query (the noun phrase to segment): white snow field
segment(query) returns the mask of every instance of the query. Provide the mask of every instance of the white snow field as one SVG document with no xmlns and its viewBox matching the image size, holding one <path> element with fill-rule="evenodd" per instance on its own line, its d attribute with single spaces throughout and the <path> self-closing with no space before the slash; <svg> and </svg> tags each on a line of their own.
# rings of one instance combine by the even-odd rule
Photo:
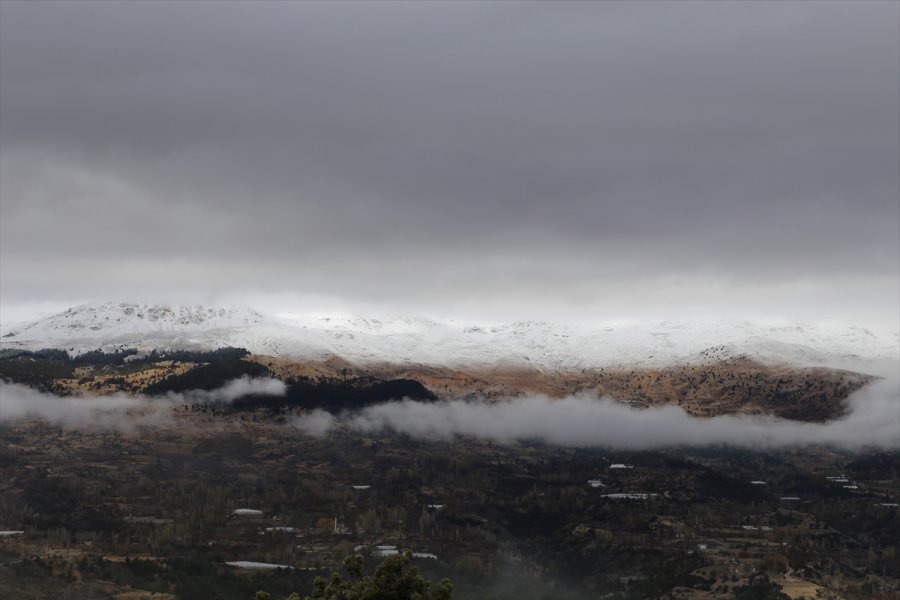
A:
<svg viewBox="0 0 900 600">
<path fill-rule="evenodd" d="M 65 348 L 72 356 L 96 349 L 107 351 L 132 347 L 140 351 L 176 349 L 212 349 L 230 346 L 247 348 L 251 353 L 316 360 L 336 356 L 357 364 L 380 362 L 442 366 L 526 366 L 548 371 L 635 365 L 660 366 L 746 357 L 762 362 L 801 365 L 856 366 L 900 360 L 900 335 L 896 332 L 877 332 L 850 325 L 749 322 L 740 320 L 614 321 L 582 327 L 544 322 L 476 323 L 405 317 L 379 318 L 333 318 L 292 314 L 265 315 L 246 307 L 160 305 L 118 302 L 82 305 L 37 321 L 9 325 L 0 328 L 0 347 L 7 349 Z"/>
</svg>

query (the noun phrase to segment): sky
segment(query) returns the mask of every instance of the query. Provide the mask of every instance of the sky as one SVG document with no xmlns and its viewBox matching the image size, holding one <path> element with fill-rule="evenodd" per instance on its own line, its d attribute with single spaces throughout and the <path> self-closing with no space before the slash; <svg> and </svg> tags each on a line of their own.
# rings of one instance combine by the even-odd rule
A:
<svg viewBox="0 0 900 600">
<path fill-rule="evenodd" d="M 4 2 L 0 3 L 0 320 L 7 323 L 88 301 L 119 300 L 179 303 L 241 303 L 272 311 L 427 315 L 509 320 L 736 317 L 848 322 L 897 330 L 900 320 L 900 2 L 345 2 Z"/>
</svg>

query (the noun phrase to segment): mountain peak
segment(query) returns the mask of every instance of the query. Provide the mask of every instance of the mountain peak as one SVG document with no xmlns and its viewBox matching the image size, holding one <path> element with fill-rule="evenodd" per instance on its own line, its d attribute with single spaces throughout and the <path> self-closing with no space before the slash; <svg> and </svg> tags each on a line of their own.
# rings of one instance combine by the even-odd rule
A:
<svg viewBox="0 0 900 600">
<path fill-rule="evenodd" d="M 135 324 L 145 323 L 149 325 L 138 327 L 142 330 L 149 328 L 170 326 L 188 328 L 192 327 L 229 326 L 240 324 L 249 325 L 264 320 L 263 315 L 249 308 L 199 305 L 179 305 L 129 302 L 105 302 L 83 304 L 40 320 L 25 324 L 31 327 L 40 326 L 51 327 L 61 325 L 69 329 L 81 329 L 85 328 L 94 330 L 114 328 L 123 323 L 125 328 Z"/>
</svg>

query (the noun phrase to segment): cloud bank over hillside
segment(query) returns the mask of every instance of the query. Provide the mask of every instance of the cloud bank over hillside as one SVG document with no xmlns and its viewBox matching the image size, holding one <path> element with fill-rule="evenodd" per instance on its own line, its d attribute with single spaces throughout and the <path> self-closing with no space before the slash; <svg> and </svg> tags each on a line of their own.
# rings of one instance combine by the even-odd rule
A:
<svg viewBox="0 0 900 600">
<path fill-rule="evenodd" d="M 692 417 L 676 406 L 638 410 L 609 399 L 582 395 L 556 400 L 541 396 L 533 396 L 490 403 L 458 400 L 429 403 L 406 400 L 375 405 L 358 412 L 336 417 L 320 412 L 294 419 L 294 425 L 308 434 L 323 435 L 338 423 L 345 423 L 353 431 L 365 434 L 393 432 L 424 440 L 447 440 L 459 436 L 471 436 L 506 443 L 525 440 L 535 440 L 563 446 L 600 446 L 630 449 L 643 449 L 676 446 L 726 445 L 753 448 L 775 448 L 815 444 L 832 445 L 852 450 L 900 447 L 900 377 L 878 381 L 853 394 L 848 400 L 848 415 L 827 424 L 813 424 L 759 416 L 720 416 L 709 418 Z"/>
<path fill-rule="evenodd" d="M 459 401 L 440 402 L 432 404 L 407 400 L 373 406 L 346 418 L 352 430 L 362 433 L 397 432 L 421 439 L 447 439 L 457 436 L 471 436 L 505 442 L 520 440 L 536 440 L 563 446 L 604 446 L 636 449 L 686 445 L 690 446 L 723 445 L 762 448 L 815 444 L 828 444 L 854 450 L 870 447 L 883 448 L 900 448 L 900 387 L 897 380 L 877 382 L 849 398 L 848 416 L 827 424 L 802 423 L 769 417 L 743 416 L 692 417 L 676 406 L 638 410 L 609 399 L 584 395 L 555 400 L 540 396 L 513 399 L 493 404 Z"/>
<path fill-rule="evenodd" d="M 469 436 L 501 442 L 536 441 L 563 446 L 597 446 L 626 449 L 643 449 L 680 446 L 724 445 L 762 449 L 809 445 L 830 445 L 852 450 L 900 448 L 900 380 L 897 376 L 876 381 L 848 397 L 846 416 L 825 424 L 806 423 L 764 416 L 720 416 L 709 418 L 694 417 L 675 406 L 638 410 L 610 399 L 581 395 L 554 400 L 544 396 L 529 396 L 493 402 L 450 400 L 429 403 L 405 399 L 373 405 L 354 412 L 337 415 L 318 409 L 291 419 L 289 424 L 304 434 L 322 438 L 338 427 L 363 435 L 400 434 L 423 440 L 445 440 Z M 59 397 L 16 384 L 0 382 L 0 423 L 8 424 L 34 418 L 58 425 L 131 431 L 137 428 L 167 426 L 173 422 L 173 410 L 186 404 L 230 402 L 247 395 L 284 396 L 286 389 L 284 382 L 269 378 L 254 379 L 243 377 L 213 391 L 194 391 L 157 397 L 116 395 Z"/>
<path fill-rule="evenodd" d="M 163 426 L 172 423 L 172 409 L 187 404 L 230 402 L 247 395 L 282 396 L 286 390 L 285 384 L 278 379 L 241 377 L 215 390 L 193 390 L 182 394 L 172 393 L 160 397 L 130 396 L 122 393 L 104 396 L 56 396 L 21 385 L 8 383 L 0 380 L 0 423 L 11 423 L 28 419 L 36 419 L 59 425 L 69 425 L 93 428 L 131 430 L 138 427 Z"/>
</svg>

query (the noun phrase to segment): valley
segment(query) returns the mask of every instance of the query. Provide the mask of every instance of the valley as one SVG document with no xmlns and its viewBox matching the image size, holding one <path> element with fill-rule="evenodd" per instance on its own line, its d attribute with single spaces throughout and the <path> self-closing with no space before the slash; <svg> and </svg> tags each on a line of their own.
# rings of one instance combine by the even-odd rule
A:
<svg viewBox="0 0 900 600">
<path fill-rule="evenodd" d="M 765 577 L 793 597 L 842 598 L 896 597 L 900 590 L 899 534 L 900 458 L 896 451 L 855 455 L 817 447 L 765 453 L 721 448 L 628 452 L 597 448 L 561 448 L 533 443 L 506 445 L 465 437 L 449 442 L 415 440 L 395 435 L 363 436 L 339 427 L 323 438 L 310 438 L 261 410 L 213 416 L 183 410 L 172 426 L 127 432 L 53 426 L 31 421 L 2 425 L 0 528 L 23 533 L 0 537 L 0 589 L 17 589 L 17 598 L 72 597 L 119 598 L 250 598 L 260 588 L 278 598 L 310 590 L 313 577 L 339 568 L 345 554 L 360 552 L 377 565 L 380 545 L 421 553 L 415 562 L 430 578 L 451 577 L 457 598 L 735 598 Z M 241 561 L 286 565 L 286 571 L 244 569 L 226 564 Z"/>
</svg>

